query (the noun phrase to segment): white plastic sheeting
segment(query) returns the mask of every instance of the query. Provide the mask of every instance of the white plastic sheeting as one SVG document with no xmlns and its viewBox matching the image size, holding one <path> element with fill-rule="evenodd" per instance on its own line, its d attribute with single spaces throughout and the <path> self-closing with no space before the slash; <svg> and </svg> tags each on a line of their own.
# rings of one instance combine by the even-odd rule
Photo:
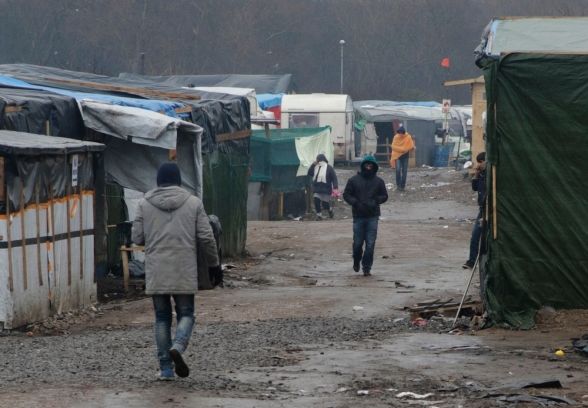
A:
<svg viewBox="0 0 588 408">
<path fill-rule="evenodd" d="M 491 22 L 485 36 L 485 45 L 483 51 L 485 55 L 496 57 L 503 53 L 517 52 L 574 53 L 588 53 L 588 17 L 542 17 L 520 18 L 514 17 L 496 19 Z"/>
<path fill-rule="evenodd" d="M 140 144 L 168 149 L 175 149 L 178 129 L 184 127 L 191 129 L 195 132 L 201 132 L 201 128 L 192 123 L 158 113 L 138 108 L 114 105 L 95 101 L 83 100 L 80 103 L 82 109 L 84 124 L 89 128 L 98 132 Z"/>
</svg>

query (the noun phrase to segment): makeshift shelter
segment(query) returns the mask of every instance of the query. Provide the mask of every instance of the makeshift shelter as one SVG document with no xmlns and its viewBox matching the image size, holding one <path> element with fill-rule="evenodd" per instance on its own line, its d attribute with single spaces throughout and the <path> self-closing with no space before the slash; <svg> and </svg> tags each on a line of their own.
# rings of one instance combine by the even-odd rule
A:
<svg viewBox="0 0 588 408">
<path fill-rule="evenodd" d="M 334 156 L 334 149 L 330 137 L 331 127 L 321 128 L 275 129 L 268 132 L 261 130 L 254 130 L 251 139 L 251 175 L 249 179 L 248 215 L 250 219 L 279 219 L 286 215 L 304 215 L 307 209 L 305 190 L 308 185 L 308 170 L 318 154 L 323 153 L 332 164 Z"/>
<path fill-rule="evenodd" d="M 356 113 L 355 136 L 356 150 L 362 154 L 373 153 L 380 162 L 388 163 L 390 155 L 390 144 L 397 128 L 402 124 L 409 133 L 414 137 L 416 149 L 409 164 L 414 167 L 423 165 L 436 166 L 448 165 L 450 153 L 454 157 L 464 150 L 469 150 L 469 145 L 463 141 L 463 137 L 466 133 L 466 124 L 468 117 L 462 109 L 451 108 L 447 115 L 443 113 L 441 104 L 437 102 L 406 102 L 371 100 L 353 102 Z M 457 143 L 446 146 L 441 145 L 442 140 L 437 141 L 436 136 L 446 120 L 449 130 L 449 134 L 456 137 Z M 446 152 L 444 160 L 438 161 L 441 152 Z"/>
<path fill-rule="evenodd" d="M 177 157 L 187 187 L 198 195 L 202 195 L 207 212 L 218 216 L 223 224 L 222 242 L 224 254 L 228 256 L 240 255 L 244 251 L 246 235 L 246 205 L 249 138 L 251 125 L 249 104 L 247 97 L 199 91 L 182 87 L 192 83 L 174 85 L 162 78 L 120 76 L 115 78 L 92 74 L 24 64 L 0 65 L 0 74 L 10 75 L 15 79 L 26 81 L 31 85 L 70 95 L 79 101 L 83 99 L 84 118 L 90 117 L 89 112 L 101 109 L 92 120 L 87 120 L 86 127 L 99 126 L 96 133 L 88 136 L 93 140 L 107 142 L 107 170 L 110 174 L 114 166 L 131 166 L 124 179 L 122 172 L 112 178 L 125 187 L 144 192 L 149 182 L 149 188 L 154 186 L 154 176 L 158 164 L 170 157 L 168 144 L 161 149 L 150 144 L 138 144 L 136 131 L 130 138 L 116 129 L 129 129 L 129 117 L 142 118 L 138 123 L 158 122 L 144 110 L 156 111 L 184 121 L 171 121 L 170 128 L 188 136 L 178 136 Z M 138 164 L 127 158 L 131 151 L 137 152 L 132 156 L 140 159 L 146 178 L 135 180 L 127 176 L 133 175 Z M 118 133 L 111 138 L 103 140 L 103 132 L 107 128 Z M 202 127 L 202 135 L 198 138 L 191 129 L 198 129 Z M 109 124 L 122 118 L 125 122 L 113 127 Z M 161 141 L 169 142 L 168 137 L 161 137 Z M 121 105 L 119 109 L 106 105 Z M 202 153 L 202 165 L 200 161 L 200 148 Z M 164 100 L 144 98 L 166 98 Z M 92 102 L 103 102 L 102 106 Z M 115 114 L 114 110 L 125 115 Z"/>
<path fill-rule="evenodd" d="M 51 315 L 90 305 L 96 301 L 96 285 L 94 263 L 94 238 L 95 234 L 94 201 L 96 185 L 104 175 L 100 156 L 104 146 L 100 144 L 57 137 L 50 137 L 18 132 L 0 130 L 0 260 L 0 328 L 12 328 L 43 319 Z"/>
<path fill-rule="evenodd" d="M 477 52 L 477 64 L 483 69 L 487 95 L 487 155 L 488 171 L 487 228 L 482 245 L 481 272 L 482 288 L 488 314 L 493 322 L 523 328 L 533 327 L 535 311 L 543 306 L 558 308 L 588 308 L 588 256 L 585 250 L 588 234 L 585 221 L 588 217 L 588 185 L 584 182 L 588 169 L 586 135 L 588 128 L 588 17 L 577 18 L 515 18 L 493 20 L 487 28 Z"/>
</svg>

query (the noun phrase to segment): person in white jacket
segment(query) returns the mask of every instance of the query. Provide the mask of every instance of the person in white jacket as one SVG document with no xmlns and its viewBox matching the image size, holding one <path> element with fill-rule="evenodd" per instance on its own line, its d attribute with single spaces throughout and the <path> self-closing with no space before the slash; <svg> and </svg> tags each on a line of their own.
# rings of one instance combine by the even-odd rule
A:
<svg viewBox="0 0 588 408">
<path fill-rule="evenodd" d="M 170 380 L 174 378 L 174 371 L 180 377 L 188 377 L 189 368 L 182 356 L 188 345 L 195 321 L 194 312 L 194 297 L 198 288 L 197 265 L 197 250 L 199 242 L 212 269 L 220 268 L 216 243 L 210 223 L 201 200 L 181 187 L 181 178 L 178 166 L 173 162 L 161 164 L 157 174 L 157 188 L 148 191 L 138 205 L 136 217 L 133 223 L 132 236 L 133 242 L 139 245 L 145 245 L 145 270 L 146 294 L 152 296 L 155 314 L 155 337 L 160 368 L 159 379 Z M 171 297 L 174 301 L 177 318 L 177 326 L 173 342 L 171 336 L 172 314 Z"/>
</svg>

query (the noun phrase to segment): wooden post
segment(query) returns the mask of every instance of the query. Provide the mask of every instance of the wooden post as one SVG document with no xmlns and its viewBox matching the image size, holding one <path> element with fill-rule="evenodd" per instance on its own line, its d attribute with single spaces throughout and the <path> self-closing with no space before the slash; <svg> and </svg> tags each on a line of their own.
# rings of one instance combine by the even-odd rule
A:
<svg viewBox="0 0 588 408">
<path fill-rule="evenodd" d="M 284 194 L 285 193 L 281 192 L 279 194 L 279 203 L 278 214 L 280 218 L 283 218 L 284 202 Z"/>
<path fill-rule="evenodd" d="M 28 270 L 27 266 L 26 245 L 26 239 L 25 216 L 24 189 L 23 182 L 21 179 L 20 186 L 20 204 L 21 226 L 21 238 L 22 246 L 23 278 L 23 282 L 24 290 L 28 290 Z"/>
<path fill-rule="evenodd" d="M 71 255 L 71 230 L 70 209 L 71 187 L 71 181 L 66 179 L 66 183 L 67 187 L 66 192 L 66 215 L 67 237 L 67 254 L 68 276 L 68 286 L 71 286 L 72 273 L 71 266 L 72 268 Z M 65 165 L 68 166 L 68 161 L 66 157 Z"/>
<path fill-rule="evenodd" d="M 56 251 L 55 228 L 55 222 L 54 199 L 52 185 L 50 180 L 48 180 L 48 186 L 49 212 L 50 220 L 48 225 L 51 230 L 51 250 L 53 254 L 53 264 L 48 266 L 48 279 L 50 305 L 53 301 L 53 287 L 56 287 L 56 283 L 58 282 L 57 275 L 58 272 L 56 266 Z M 51 283 L 51 268 L 54 272 L 55 276 L 55 282 Z"/>
<path fill-rule="evenodd" d="M 37 264 L 38 274 L 39 286 L 43 286 L 43 282 L 41 258 L 41 253 L 40 230 L 40 218 L 39 209 L 40 205 L 39 194 L 39 180 L 36 181 L 35 188 L 35 206 L 36 228 L 36 234 L 37 256 Z"/>
<path fill-rule="evenodd" d="M 120 248 L 122 261 L 123 273 L 123 288 L 125 292 L 128 292 L 128 289 L 130 278 L 128 255 L 129 252 L 140 251 L 144 250 L 144 246 L 139 246 L 127 247 L 123 244 Z"/>
<path fill-rule="evenodd" d="M 128 253 L 127 249 L 125 245 L 121 245 L 121 253 L 123 272 L 123 288 L 125 293 L 129 291 L 128 290 L 130 275 L 129 270 Z"/>
<path fill-rule="evenodd" d="M 495 241 L 497 238 L 497 211 L 496 204 L 497 206 L 496 190 L 497 186 L 496 173 L 496 167 L 493 163 L 492 168 L 492 203 L 493 221 L 492 219 L 493 225 L 493 237 Z"/>
<path fill-rule="evenodd" d="M 11 292 L 14 290 L 13 273 L 12 250 L 11 224 L 10 203 L 8 185 L 6 185 L 6 195 L 5 193 L 6 201 L 6 216 L 7 238 L 8 246 L 9 280 L 9 288 Z"/>
<path fill-rule="evenodd" d="M 79 185 L 80 181 L 78 175 L 78 182 L 79 188 L 78 186 L 79 196 L 79 203 L 80 219 L 79 223 L 80 229 L 79 227 L 80 239 L 80 279 L 83 279 L 84 275 L 84 247 L 83 243 L 84 235 L 83 218 L 84 220 L 83 213 L 84 208 L 83 203 L 83 193 L 81 185 Z M 79 175 L 79 168 L 78 173 Z"/>
</svg>

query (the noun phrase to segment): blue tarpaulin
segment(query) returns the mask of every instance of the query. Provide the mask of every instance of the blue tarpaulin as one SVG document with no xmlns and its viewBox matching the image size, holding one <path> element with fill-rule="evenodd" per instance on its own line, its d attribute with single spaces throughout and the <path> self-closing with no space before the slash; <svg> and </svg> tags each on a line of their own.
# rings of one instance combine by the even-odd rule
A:
<svg viewBox="0 0 588 408">
<path fill-rule="evenodd" d="M 258 103 L 262 110 L 266 110 L 273 107 L 280 106 L 283 94 L 275 94 L 264 93 L 260 94 L 257 94 L 257 99 Z"/>
<path fill-rule="evenodd" d="M 124 97 L 95 93 L 89 93 L 73 91 L 50 87 L 34 85 L 18 79 L 6 76 L 0 76 L 0 86 L 4 86 L 17 88 L 39 90 L 46 91 L 71 97 L 78 101 L 85 100 L 89 100 L 98 101 L 115 105 L 139 108 L 162 113 L 172 117 L 180 117 L 174 110 L 185 106 L 184 104 L 174 101 L 168 101 L 136 98 Z"/>
</svg>

